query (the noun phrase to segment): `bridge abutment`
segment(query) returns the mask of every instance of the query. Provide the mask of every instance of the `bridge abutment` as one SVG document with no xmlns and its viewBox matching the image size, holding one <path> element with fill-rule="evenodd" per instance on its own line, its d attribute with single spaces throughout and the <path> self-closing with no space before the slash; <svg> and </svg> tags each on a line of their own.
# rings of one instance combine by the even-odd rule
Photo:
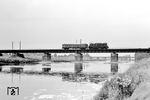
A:
<svg viewBox="0 0 150 100">
<path fill-rule="evenodd" d="M 44 56 L 41 58 L 45 61 L 51 61 L 51 54 L 49 53 L 44 53 Z"/>
<path fill-rule="evenodd" d="M 76 53 L 75 56 L 75 61 L 83 61 L 83 54 L 81 53 Z"/>
<path fill-rule="evenodd" d="M 116 53 L 111 53 L 111 71 L 113 74 L 117 72 L 118 72 L 118 54 Z"/>
</svg>

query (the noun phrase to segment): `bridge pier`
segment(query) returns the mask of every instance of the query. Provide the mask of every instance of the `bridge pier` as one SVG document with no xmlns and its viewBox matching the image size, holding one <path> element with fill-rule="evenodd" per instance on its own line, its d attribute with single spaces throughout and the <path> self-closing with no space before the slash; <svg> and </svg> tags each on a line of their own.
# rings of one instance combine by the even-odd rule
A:
<svg viewBox="0 0 150 100">
<path fill-rule="evenodd" d="M 42 68 L 42 72 L 47 73 L 52 70 L 50 69 L 52 68 Z"/>
<path fill-rule="evenodd" d="M 75 57 L 75 61 L 83 61 L 83 54 L 81 53 L 76 53 Z"/>
<path fill-rule="evenodd" d="M 11 67 L 10 70 L 11 73 L 19 73 L 23 72 L 23 68 L 21 67 Z"/>
<path fill-rule="evenodd" d="M 44 53 L 44 56 L 41 58 L 45 61 L 51 61 L 51 54 L 49 53 Z"/>
<path fill-rule="evenodd" d="M 111 71 L 114 75 L 117 71 L 118 73 L 118 54 L 116 53 L 111 53 Z"/>
<path fill-rule="evenodd" d="M 83 64 L 81 63 L 75 63 L 74 66 L 74 70 L 77 75 L 79 73 L 82 72 L 83 68 Z"/>
<path fill-rule="evenodd" d="M 0 73 L 2 70 L 2 66 L 0 66 Z"/>
</svg>

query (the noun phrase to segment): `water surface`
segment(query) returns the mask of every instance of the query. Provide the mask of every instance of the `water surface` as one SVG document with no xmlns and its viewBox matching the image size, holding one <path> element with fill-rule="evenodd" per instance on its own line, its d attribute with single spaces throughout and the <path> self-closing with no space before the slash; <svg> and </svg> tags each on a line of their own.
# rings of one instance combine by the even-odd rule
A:
<svg viewBox="0 0 150 100">
<path fill-rule="evenodd" d="M 3 100 L 92 100 L 93 96 L 99 91 L 102 85 L 101 84 L 103 83 L 94 84 L 96 83 L 88 82 L 80 82 L 64 81 L 61 76 L 40 75 L 33 75 L 23 74 L 25 73 L 20 74 L 4 73 L 3 71 L 9 71 L 10 69 L 10 67 L 14 67 L 15 66 L 2 66 L 2 72 L 0 74 L 0 98 Z M 16 66 L 15 67 L 23 67 L 24 69 L 24 71 L 36 71 L 41 72 L 43 67 L 51 67 L 51 71 L 56 72 L 64 71 L 65 72 L 70 72 L 74 73 L 75 71 L 79 69 L 80 72 L 85 73 L 99 73 L 103 72 L 110 73 L 110 64 L 105 62 L 99 62 L 93 61 L 95 62 L 85 62 L 82 64 L 82 68 L 81 69 L 79 64 L 76 65 L 75 63 L 51 63 L 51 66 L 43 66 L 43 64 L 32 65 Z M 7 95 L 7 87 L 19 87 L 20 91 L 19 89 L 20 94 L 16 96 Z M 119 66 L 119 73 L 121 73 L 127 70 L 132 63 L 120 63 Z M 75 68 L 78 67 L 80 68 Z"/>
</svg>

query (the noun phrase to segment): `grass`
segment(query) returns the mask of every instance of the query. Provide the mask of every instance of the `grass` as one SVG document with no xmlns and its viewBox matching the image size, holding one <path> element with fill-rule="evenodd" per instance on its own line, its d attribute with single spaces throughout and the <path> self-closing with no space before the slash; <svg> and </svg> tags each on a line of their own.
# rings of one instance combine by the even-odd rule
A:
<svg viewBox="0 0 150 100">
<path fill-rule="evenodd" d="M 39 60 L 30 58 L 26 58 L 14 57 L 8 57 L 2 56 L 4 57 L 0 57 L 0 64 L 6 65 L 15 64 L 31 64 L 39 62 Z"/>
<path fill-rule="evenodd" d="M 118 74 L 116 75 L 112 78 L 110 80 L 106 81 L 104 85 L 100 91 L 95 97 L 95 100 L 150 100 L 150 98 L 148 99 L 139 99 L 140 93 L 139 94 L 140 88 L 142 89 L 142 86 L 146 86 L 150 88 L 150 84 L 148 85 L 142 85 L 140 84 L 145 84 L 149 83 L 150 79 L 150 58 L 148 59 L 144 59 L 132 65 L 126 72 L 122 74 Z M 144 97 L 142 98 L 146 98 L 148 93 L 144 91 L 144 92 L 142 92 L 143 90 L 141 90 L 141 95 Z M 143 93 L 146 93 L 145 94 L 145 96 L 143 96 Z M 135 95 L 138 94 L 139 96 Z M 137 90 L 138 92 L 136 92 Z"/>
</svg>

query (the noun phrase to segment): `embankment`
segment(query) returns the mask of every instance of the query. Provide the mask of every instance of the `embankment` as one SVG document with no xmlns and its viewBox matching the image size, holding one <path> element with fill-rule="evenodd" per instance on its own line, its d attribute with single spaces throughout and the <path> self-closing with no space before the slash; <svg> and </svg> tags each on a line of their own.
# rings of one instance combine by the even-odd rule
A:
<svg viewBox="0 0 150 100">
<path fill-rule="evenodd" d="M 101 89 L 99 93 L 96 95 L 94 99 L 97 100 L 150 100 L 150 58 L 146 59 L 144 59 L 132 65 L 126 72 L 122 74 L 118 74 L 114 76 L 110 80 L 106 81 L 104 85 Z"/>
<path fill-rule="evenodd" d="M 29 58 L 13 57 L 7 57 L 3 56 L 5 57 L 0 57 L 0 65 L 13 65 L 26 64 L 34 64 L 39 62 L 40 60 Z"/>
</svg>

